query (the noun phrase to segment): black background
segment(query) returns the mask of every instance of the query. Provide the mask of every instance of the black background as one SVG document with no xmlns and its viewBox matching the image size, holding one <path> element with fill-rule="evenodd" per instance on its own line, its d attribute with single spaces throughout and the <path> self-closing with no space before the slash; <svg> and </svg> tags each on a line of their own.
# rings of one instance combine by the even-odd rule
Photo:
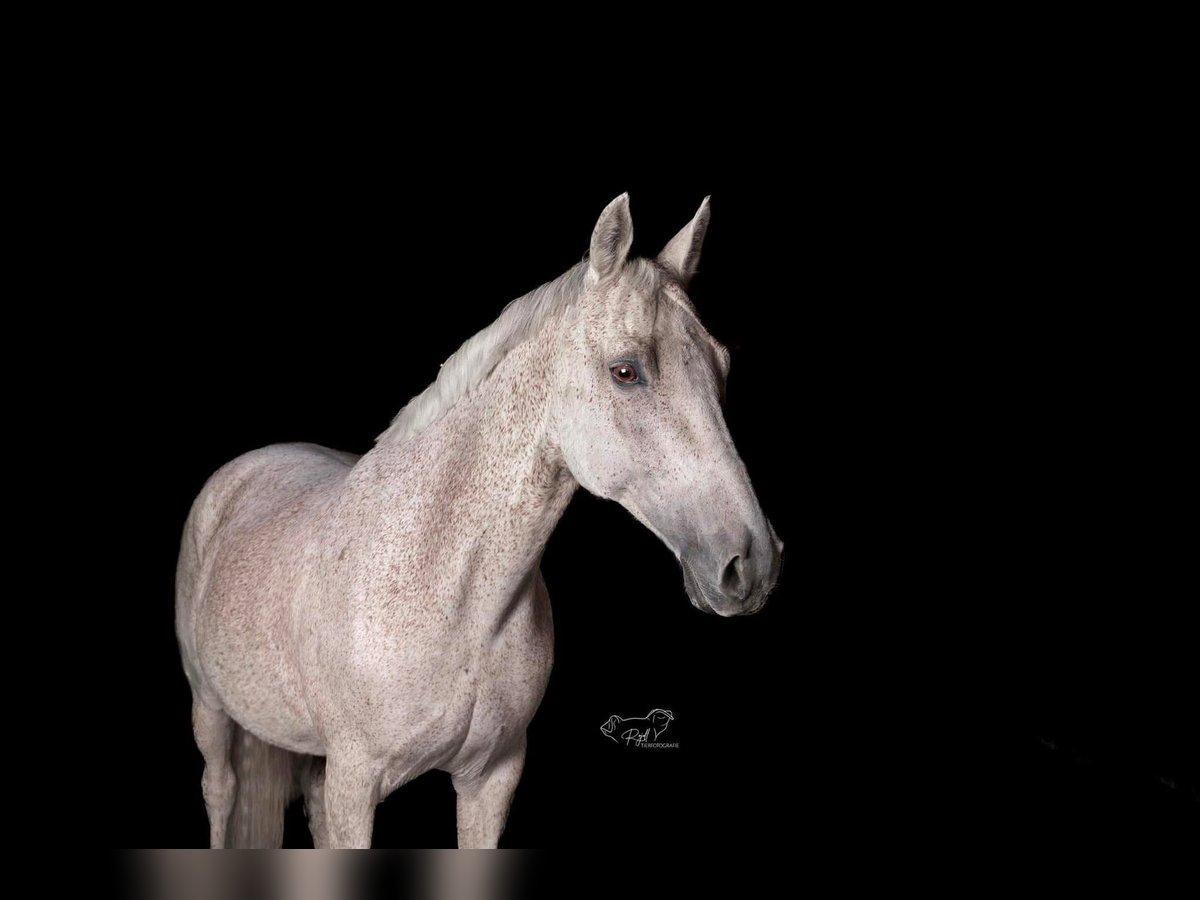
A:
<svg viewBox="0 0 1200 900">
<path fill-rule="evenodd" d="M 99 492 L 120 511 L 108 564 L 116 590 L 95 611 L 105 643 L 103 727 L 121 792 L 103 837 L 117 847 L 202 846 L 208 837 L 187 690 L 174 641 L 172 587 L 178 536 L 191 501 L 211 472 L 235 455 L 272 442 L 306 440 L 361 453 L 460 342 L 492 321 L 506 302 L 560 273 L 583 256 L 596 215 L 618 192 L 631 191 L 636 253 L 653 255 L 711 193 L 712 224 L 692 296 L 708 329 L 733 351 L 726 416 L 764 507 L 787 547 L 782 581 L 760 616 L 724 621 L 691 608 L 671 554 L 619 507 L 579 493 L 548 545 L 543 565 L 556 618 L 556 662 L 548 693 L 531 728 L 528 761 L 503 846 L 748 846 L 808 839 L 829 847 L 878 838 L 939 844 L 1002 836 L 1063 838 L 1131 822 L 1195 821 L 1197 781 L 1187 688 L 1194 683 L 1184 522 L 1193 508 L 1171 327 L 1151 308 L 1156 252 L 1121 184 L 1094 190 L 1105 165 L 1053 122 L 1032 117 L 1005 138 L 980 129 L 945 131 L 881 115 L 867 132 L 824 128 L 821 142 L 747 132 L 748 160 L 699 159 L 693 175 L 664 152 L 631 177 L 585 159 L 569 140 L 531 144 L 537 175 L 508 167 L 491 148 L 414 146 L 392 130 L 353 119 L 314 132 L 304 115 L 223 112 L 219 129 L 175 122 L 121 161 L 111 197 L 124 213 L 97 273 L 117 299 L 82 318 L 107 337 L 86 401 L 116 451 Z M 399 790 L 378 808 L 376 846 L 452 846 L 455 802 L 447 776 L 432 773 Z M 598 727 L 610 714 L 641 715 L 654 706 L 674 710 L 676 750 L 633 752 L 602 739 Z M 288 843 L 308 841 L 301 814 L 291 810 Z"/>
</svg>

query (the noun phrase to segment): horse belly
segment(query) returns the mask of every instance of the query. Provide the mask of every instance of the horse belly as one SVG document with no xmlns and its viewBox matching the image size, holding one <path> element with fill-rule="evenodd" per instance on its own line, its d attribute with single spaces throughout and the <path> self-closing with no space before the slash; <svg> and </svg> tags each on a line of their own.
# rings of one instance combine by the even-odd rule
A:
<svg viewBox="0 0 1200 900">
<path fill-rule="evenodd" d="M 286 619 L 291 599 L 285 592 L 239 577 L 235 566 L 232 578 L 227 574 L 208 592 L 197 620 L 197 656 L 206 681 L 227 713 L 246 729 L 271 743 L 296 752 L 319 754 L 324 751 L 307 706 Z"/>
<path fill-rule="evenodd" d="M 319 755 L 325 752 L 311 717 L 306 709 L 298 678 L 294 670 L 275 652 L 243 649 L 235 660 L 222 657 L 205 668 L 226 712 L 240 724 L 267 742 L 295 752 Z"/>
</svg>

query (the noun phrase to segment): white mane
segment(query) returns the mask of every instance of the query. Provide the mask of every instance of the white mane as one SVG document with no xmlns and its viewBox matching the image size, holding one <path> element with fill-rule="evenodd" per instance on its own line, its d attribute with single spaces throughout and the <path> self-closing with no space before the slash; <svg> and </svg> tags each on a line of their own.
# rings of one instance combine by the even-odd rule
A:
<svg viewBox="0 0 1200 900">
<path fill-rule="evenodd" d="M 494 322 L 467 340 L 442 366 L 437 379 L 403 408 L 376 441 L 393 440 L 402 441 L 420 432 L 437 421 L 460 400 L 481 384 L 510 350 L 529 336 L 550 316 L 569 305 L 582 291 L 588 263 L 584 260 L 556 279 L 509 303 Z"/>
</svg>

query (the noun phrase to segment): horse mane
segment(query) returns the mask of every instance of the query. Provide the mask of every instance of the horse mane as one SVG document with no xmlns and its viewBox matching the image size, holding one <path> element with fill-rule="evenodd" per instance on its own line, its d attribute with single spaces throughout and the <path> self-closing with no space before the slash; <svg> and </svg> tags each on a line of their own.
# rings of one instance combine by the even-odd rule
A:
<svg viewBox="0 0 1200 900">
<path fill-rule="evenodd" d="M 535 332 L 548 318 L 570 305 L 582 292 L 588 265 L 586 259 L 557 278 L 510 302 L 494 322 L 467 340 L 443 364 L 436 380 L 403 407 L 386 430 L 375 439 L 377 443 L 386 440 L 403 441 L 419 433 L 440 419 L 461 399 L 469 395 L 487 378 L 509 351 Z"/>
</svg>

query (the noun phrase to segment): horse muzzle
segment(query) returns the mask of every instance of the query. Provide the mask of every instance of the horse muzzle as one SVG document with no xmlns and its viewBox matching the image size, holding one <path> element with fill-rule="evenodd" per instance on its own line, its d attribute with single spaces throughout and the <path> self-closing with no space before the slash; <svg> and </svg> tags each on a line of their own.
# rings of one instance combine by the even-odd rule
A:
<svg viewBox="0 0 1200 900">
<path fill-rule="evenodd" d="M 701 610 L 726 617 L 756 613 L 763 607 L 778 578 L 781 569 L 783 544 L 768 525 L 769 539 L 757 542 L 748 536 L 726 544 L 724 551 L 706 552 L 698 548 L 680 555 L 686 590 L 692 604 Z"/>
</svg>

